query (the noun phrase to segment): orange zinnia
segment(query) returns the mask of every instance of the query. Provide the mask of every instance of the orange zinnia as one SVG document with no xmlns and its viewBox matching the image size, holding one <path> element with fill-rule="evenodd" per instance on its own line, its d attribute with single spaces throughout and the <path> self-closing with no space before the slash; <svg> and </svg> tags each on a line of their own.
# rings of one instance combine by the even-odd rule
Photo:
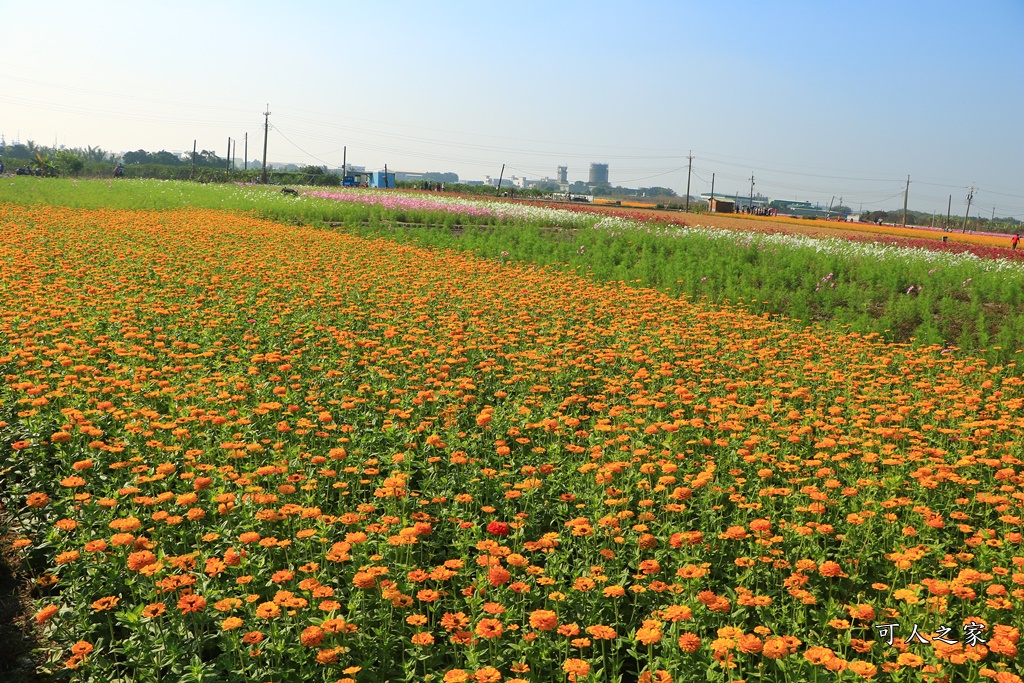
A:
<svg viewBox="0 0 1024 683">
<path fill-rule="evenodd" d="M 202 611 L 205 607 L 207 603 L 203 597 L 195 594 L 189 594 L 181 597 L 177 604 L 177 608 L 184 614 Z"/>
<path fill-rule="evenodd" d="M 573 682 L 577 681 L 580 677 L 584 677 L 588 675 L 591 668 L 589 664 L 584 660 L 576 658 L 572 658 L 564 661 L 562 668 L 568 675 L 569 680 Z"/>
<path fill-rule="evenodd" d="M 496 639 L 501 637 L 504 632 L 504 626 L 499 620 L 491 618 L 484 618 L 477 625 L 475 631 L 478 636 L 485 639 Z"/>
<path fill-rule="evenodd" d="M 532 627 L 537 630 L 544 631 L 554 630 L 557 626 L 558 622 L 558 618 L 555 612 L 548 610 L 541 609 L 533 611 L 529 618 L 529 622 Z"/>
</svg>

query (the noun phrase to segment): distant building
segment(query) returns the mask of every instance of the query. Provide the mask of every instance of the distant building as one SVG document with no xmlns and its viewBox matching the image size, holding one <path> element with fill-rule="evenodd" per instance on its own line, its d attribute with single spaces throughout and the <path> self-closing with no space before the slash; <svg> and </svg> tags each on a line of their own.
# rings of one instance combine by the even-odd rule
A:
<svg viewBox="0 0 1024 683">
<path fill-rule="evenodd" d="M 343 185 L 347 187 L 359 187 L 365 185 L 369 185 L 370 179 L 370 174 L 365 171 L 364 167 L 359 167 L 360 171 L 350 168 L 348 173 L 343 176 Z"/>
<path fill-rule="evenodd" d="M 395 173 L 391 172 L 385 173 L 382 170 L 377 172 L 371 172 L 369 175 L 368 187 L 379 188 L 394 188 L 396 182 Z"/>
<path fill-rule="evenodd" d="M 735 209 L 735 202 L 731 199 L 725 199 L 718 197 L 709 200 L 709 211 L 713 213 L 734 213 Z"/>
<path fill-rule="evenodd" d="M 750 196 L 737 193 L 731 195 L 717 192 L 715 194 L 716 199 L 729 200 L 733 202 L 733 210 L 737 212 L 770 207 L 772 200 L 760 194 L 754 194 L 752 203 Z M 711 193 L 701 193 L 700 198 L 705 201 L 709 201 L 711 197 Z"/>
<path fill-rule="evenodd" d="M 562 165 L 557 167 L 556 182 L 560 184 L 568 184 L 567 177 L 567 166 Z"/>
<path fill-rule="evenodd" d="M 589 185 L 603 184 L 609 183 L 608 164 L 592 163 L 591 162 L 589 174 Z"/>
<path fill-rule="evenodd" d="M 499 181 L 501 187 L 512 187 L 514 175 L 512 178 L 502 178 L 504 177 L 495 178 L 485 174 L 483 184 L 492 187 L 498 187 Z"/>
</svg>

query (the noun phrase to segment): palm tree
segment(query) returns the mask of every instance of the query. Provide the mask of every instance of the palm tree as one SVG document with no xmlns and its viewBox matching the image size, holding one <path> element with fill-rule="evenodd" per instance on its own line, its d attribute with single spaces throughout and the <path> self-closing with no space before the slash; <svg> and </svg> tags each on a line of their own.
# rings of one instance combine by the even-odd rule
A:
<svg viewBox="0 0 1024 683">
<path fill-rule="evenodd" d="M 50 177 L 57 175 L 55 167 L 50 158 L 37 151 L 35 154 L 35 159 L 34 164 L 43 176 Z"/>
<path fill-rule="evenodd" d="M 104 162 L 109 154 L 106 151 L 99 147 L 88 146 L 84 154 L 87 161 L 94 162 Z"/>
</svg>

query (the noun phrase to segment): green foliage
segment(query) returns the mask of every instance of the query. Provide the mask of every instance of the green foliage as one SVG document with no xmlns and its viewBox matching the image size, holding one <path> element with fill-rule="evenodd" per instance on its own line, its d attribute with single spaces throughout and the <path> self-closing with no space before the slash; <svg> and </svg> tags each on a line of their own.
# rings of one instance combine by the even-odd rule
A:
<svg viewBox="0 0 1024 683">
<path fill-rule="evenodd" d="M 62 177 L 72 176 L 76 176 L 82 171 L 85 166 L 85 162 L 81 155 L 72 150 L 63 149 L 58 151 L 53 157 L 53 166 L 56 173 Z"/>
<path fill-rule="evenodd" d="M 336 187 L 341 185 L 341 179 L 338 175 L 329 173 L 324 168 L 317 166 L 306 166 L 300 169 L 299 174 L 302 177 L 301 184 L 308 185 L 326 187 Z"/>
</svg>

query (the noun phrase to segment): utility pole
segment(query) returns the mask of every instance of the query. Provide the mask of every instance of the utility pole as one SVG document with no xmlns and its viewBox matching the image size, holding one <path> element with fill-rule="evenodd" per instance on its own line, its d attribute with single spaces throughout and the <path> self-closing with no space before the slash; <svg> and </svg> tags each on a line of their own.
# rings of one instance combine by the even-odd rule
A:
<svg viewBox="0 0 1024 683">
<path fill-rule="evenodd" d="M 947 215 L 944 228 L 944 231 L 949 232 L 949 223 L 951 215 L 951 202 L 952 196 L 950 193 L 949 197 L 947 211 Z"/>
<path fill-rule="evenodd" d="M 832 207 L 834 202 L 835 196 L 833 195 L 830 201 L 829 207 L 828 208 L 826 214 L 825 220 L 828 221 L 830 217 Z"/>
<path fill-rule="evenodd" d="M 688 211 L 689 210 L 690 188 L 690 179 L 692 168 L 692 150 L 690 150 L 690 154 L 688 157 L 688 166 L 687 185 L 685 205 L 685 210 Z"/>
<path fill-rule="evenodd" d="M 247 161 L 248 157 L 247 146 L 247 131 L 244 135 L 244 158 L 243 163 L 244 167 L 244 171 L 247 171 Z"/>
<path fill-rule="evenodd" d="M 969 189 L 969 193 L 967 197 L 967 210 L 966 210 L 962 228 L 962 233 L 965 233 L 968 221 L 971 202 L 973 198 L 974 190 L 973 185 Z"/>
<path fill-rule="evenodd" d="M 231 165 L 231 139 L 232 138 L 228 137 L 227 145 L 226 166 L 226 173 L 230 175 Z"/>
<path fill-rule="evenodd" d="M 347 173 L 347 146 L 343 146 L 343 169 L 342 179 L 344 183 L 344 177 Z"/>
<path fill-rule="evenodd" d="M 497 187 L 497 194 L 500 195 L 501 184 L 503 177 L 503 173 L 505 166 L 503 162 L 501 171 L 499 177 L 499 181 Z"/>
<path fill-rule="evenodd" d="M 709 212 L 714 212 L 713 203 L 714 205 L 714 193 L 715 177 L 715 173 L 712 174 L 711 193 L 710 198 L 708 206 Z"/>
<path fill-rule="evenodd" d="M 387 164 L 385 164 L 384 169 L 384 174 L 385 188 L 389 188 L 389 181 L 387 168 Z"/>
<path fill-rule="evenodd" d="M 261 177 L 261 183 L 265 185 L 267 182 L 267 143 L 269 127 L 269 103 L 265 115 L 265 133 L 263 155 L 263 163 Z"/>
<path fill-rule="evenodd" d="M 191 161 L 190 180 L 193 179 L 195 169 L 196 149 L 197 140 L 194 139 L 194 143 Z"/>
<path fill-rule="evenodd" d="M 753 213 L 753 207 L 752 203 L 753 199 L 753 190 L 755 182 L 754 181 L 754 176 L 752 173 L 751 180 L 750 191 L 750 195 L 748 205 L 748 213 Z"/>
<path fill-rule="evenodd" d="M 902 227 L 906 227 L 907 216 L 907 212 L 909 189 L 910 177 L 908 174 L 907 178 L 905 191 L 903 213 Z"/>
<path fill-rule="evenodd" d="M 838 220 L 842 222 L 843 220 L 842 208 L 843 204 L 843 199 L 841 196 L 840 199 L 838 206 L 837 205 Z"/>
</svg>

